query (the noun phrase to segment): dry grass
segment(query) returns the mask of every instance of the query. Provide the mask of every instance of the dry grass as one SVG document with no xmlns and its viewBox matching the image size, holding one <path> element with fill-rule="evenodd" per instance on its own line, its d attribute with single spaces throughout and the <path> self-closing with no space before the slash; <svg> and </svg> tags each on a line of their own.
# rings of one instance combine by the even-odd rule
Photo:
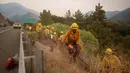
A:
<svg viewBox="0 0 130 73">
<path fill-rule="evenodd" d="M 47 73 L 67 73 L 65 70 L 59 67 L 55 67 L 57 68 L 49 68 L 44 72 Z"/>
</svg>

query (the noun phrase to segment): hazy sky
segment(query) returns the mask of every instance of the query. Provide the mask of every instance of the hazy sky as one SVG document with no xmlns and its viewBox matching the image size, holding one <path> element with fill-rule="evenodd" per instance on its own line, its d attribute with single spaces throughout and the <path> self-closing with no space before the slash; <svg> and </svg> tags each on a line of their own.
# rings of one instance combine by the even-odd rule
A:
<svg viewBox="0 0 130 73">
<path fill-rule="evenodd" d="M 28 8 L 32 9 L 38 12 L 40 12 L 44 9 L 48 9 L 51 10 L 51 13 L 54 14 L 62 16 L 64 16 L 64 15 L 69 8 L 72 12 L 77 11 L 77 9 L 79 9 L 84 13 L 86 13 L 87 12 L 95 9 L 95 5 L 99 4 L 97 3 L 102 3 L 100 4 L 104 6 L 103 10 L 104 9 L 107 11 L 114 11 L 118 10 L 119 11 L 130 7 L 130 0 L 0 0 L 0 3 L 4 3 L 13 2 L 19 3 L 24 6 Z"/>
</svg>

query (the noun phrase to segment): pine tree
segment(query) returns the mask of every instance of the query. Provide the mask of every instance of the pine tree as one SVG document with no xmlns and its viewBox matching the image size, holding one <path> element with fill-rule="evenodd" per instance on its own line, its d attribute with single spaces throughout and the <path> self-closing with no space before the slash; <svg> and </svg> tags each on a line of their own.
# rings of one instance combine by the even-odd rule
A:
<svg viewBox="0 0 130 73">
<path fill-rule="evenodd" d="M 104 7 L 100 5 L 100 3 L 98 3 L 98 5 L 95 6 L 95 10 L 92 14 L 92 15 L 89 16 L 93 19 L 92 20 L 97 22 L 98 23 L 104 24 L 104 20 L 106 19 L 105 12 L 106 14 L 105 10 L 101 9 Z"/>
<path fill-rule="evenodd" d="M 72 11 L 68 10 L 65 15 L 65 17 L 68 21 L 71 17 L 71 12 Z"/>
<path fill-rule="evenodd" d="M 84 14 L 83 20 L 86 21 L 88 21 L 89 16 L 88 16 L 87 12 L 86 14 Z"/>
<path fill-rule="evenodd" d="M 51 14 L 49 10 L 48 11 L 44 10 L 42 10 L 44 11 L 40 13 L 40 22 L 45 25 L 48 25 L 52 23 Z"/>
<path fill-rule="evenodd" d="M 106 24 L 106 23 L 105 19 L 106 21 L 105 10 L 103 10 L 103 6 L 99 5 L 101 4 L 99 2 L 98 5 L 95 6 L 95 10 L 90 16 L 88 20 L 90 25 L 88 26 L 87 27 L 88 31 L 89 30 L 95 35 L 99 42 L 99 47 L 100 49 L 98 50 L 101 50 L 101 48 L 104 49 L 105 45 L 110 43 L 108 42 L 112 40 L 110 40 L 111 29 L 105 26 Z"/>
<path fill-rule="evenodd" d="M 76 22 L 80 22 L 83 21 L 83 14 L 80 10 L 76 10 L 78 11 L 74 13 L 76 14 L 72 15 L 75 17 Z"/>
<path fill-rule="evenodd" d="M 47 13 L 49 13 L 46 15 L 48 15 L 47 17 L 48 21 L 47 19 L 48 23 L 48 24 L 52 24 L 52 22 L 51 13 L 49 9 Z"/>
</svg>

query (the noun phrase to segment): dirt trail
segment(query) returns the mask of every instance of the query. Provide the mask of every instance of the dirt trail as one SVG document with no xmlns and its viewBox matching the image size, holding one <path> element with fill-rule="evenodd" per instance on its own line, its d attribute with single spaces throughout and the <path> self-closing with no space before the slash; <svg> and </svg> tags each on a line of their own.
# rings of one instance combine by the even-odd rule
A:
<svg viewBox="0 0 130 73">
<path fill-rule="evenodd" d="M 55 45 L 57 44 L 55 43 L 50 40 L 43 40 L 45 41 L 36 42 L 34 46 L 34 47 L 39 48 L 39 49 L 44 51 L 44 57 L 46 60 L 46 68 L 61 68 L 67 72 L 65 73 L 87 73 L 82 69 L 81 69 L 78 65 L 74 63 L 70 64 L 69 61 L 69 59 L 67 51 L 65 48 L 65 45 L 64 47 L 59 44 Z M 53 52 L 49 51 L 52 49 L 48 46 L 53 46 L 54 47 L 53 50 L 54 48 Z"/>
</svg>

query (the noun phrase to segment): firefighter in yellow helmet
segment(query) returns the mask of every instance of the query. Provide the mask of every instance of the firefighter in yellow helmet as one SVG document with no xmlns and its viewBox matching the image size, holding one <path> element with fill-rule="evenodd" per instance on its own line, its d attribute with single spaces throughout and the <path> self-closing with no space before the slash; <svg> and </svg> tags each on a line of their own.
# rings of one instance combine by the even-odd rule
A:
<svg viewBox="0 0 130 73">
<path fill-rule="evenodd" d="M 45 27 L 49 29 L 51 27 L 47 26 Z"/>
<path fill-rule="evenodd" d="M 45 31 L 44 29 L 45 38 L 47 38 L 48 40 L 50 32 L 49 26 L 46 26 Z"/>
<path fill-rule="evenodd" d="M 112 49 L 111 48 L 107 48 L 105 52 L 106 55 L 104 57 L 102 61 L 100 66 L 102 67 L 100 67 L 101 69 L 100 68 L 101 73 L 122 73 L 120 72 L 121 64 L 121 63 L 119 59 L 115 54 L 114 56 Z"/>
<path fill-rule="evenodd" d="M 62 34 L 63 34 L 63 31 L 59 32 Z"/>
<path fill-rule="evenodd" d="M 54 39 L 53 38 L 54 27 L 51 27 L 50 32 L 50 39 Z"/>
<path fill-rule="evenodd" d="M 30 29 L 28 30 L 32 30 L 32 26 L 27 27 Z"/>
<path fill-rule="evenodd" d="M 40 23 L 36 23 L 36 29 L 38 37 L 38 39 L 41 39 L 41 32 L 43 28 L 42 24 Z"/>
<path fill-rule="evenodd" d="M 39 32 L 43 29 L 41 28 L 43 28 L 41 23 L 38 23 L 36 26 L 36 31 Z"/>
<path fill-rule="evenodd" d="M 56 44 L 58 39 L 56 29 L 54 29 L 53 32 L 53 40 Z"/>
<path fill-rule="evenodd" d="M 76 62 L 76 58 L 79 54 L 81 49 L 82 49 L 80 41 L 80 33 L 78 29 L 80 27 L 75 23 L 73 23 L 70 28 L 67 32 L 64 38 L 64 42 L 66 42 L 67 39 L 67 41 L 66 45 L 68 46 L 68 50 L 70 57 L 70 61 L 71 63 L 73 59 L 73 62 Z"/>
</svg>

